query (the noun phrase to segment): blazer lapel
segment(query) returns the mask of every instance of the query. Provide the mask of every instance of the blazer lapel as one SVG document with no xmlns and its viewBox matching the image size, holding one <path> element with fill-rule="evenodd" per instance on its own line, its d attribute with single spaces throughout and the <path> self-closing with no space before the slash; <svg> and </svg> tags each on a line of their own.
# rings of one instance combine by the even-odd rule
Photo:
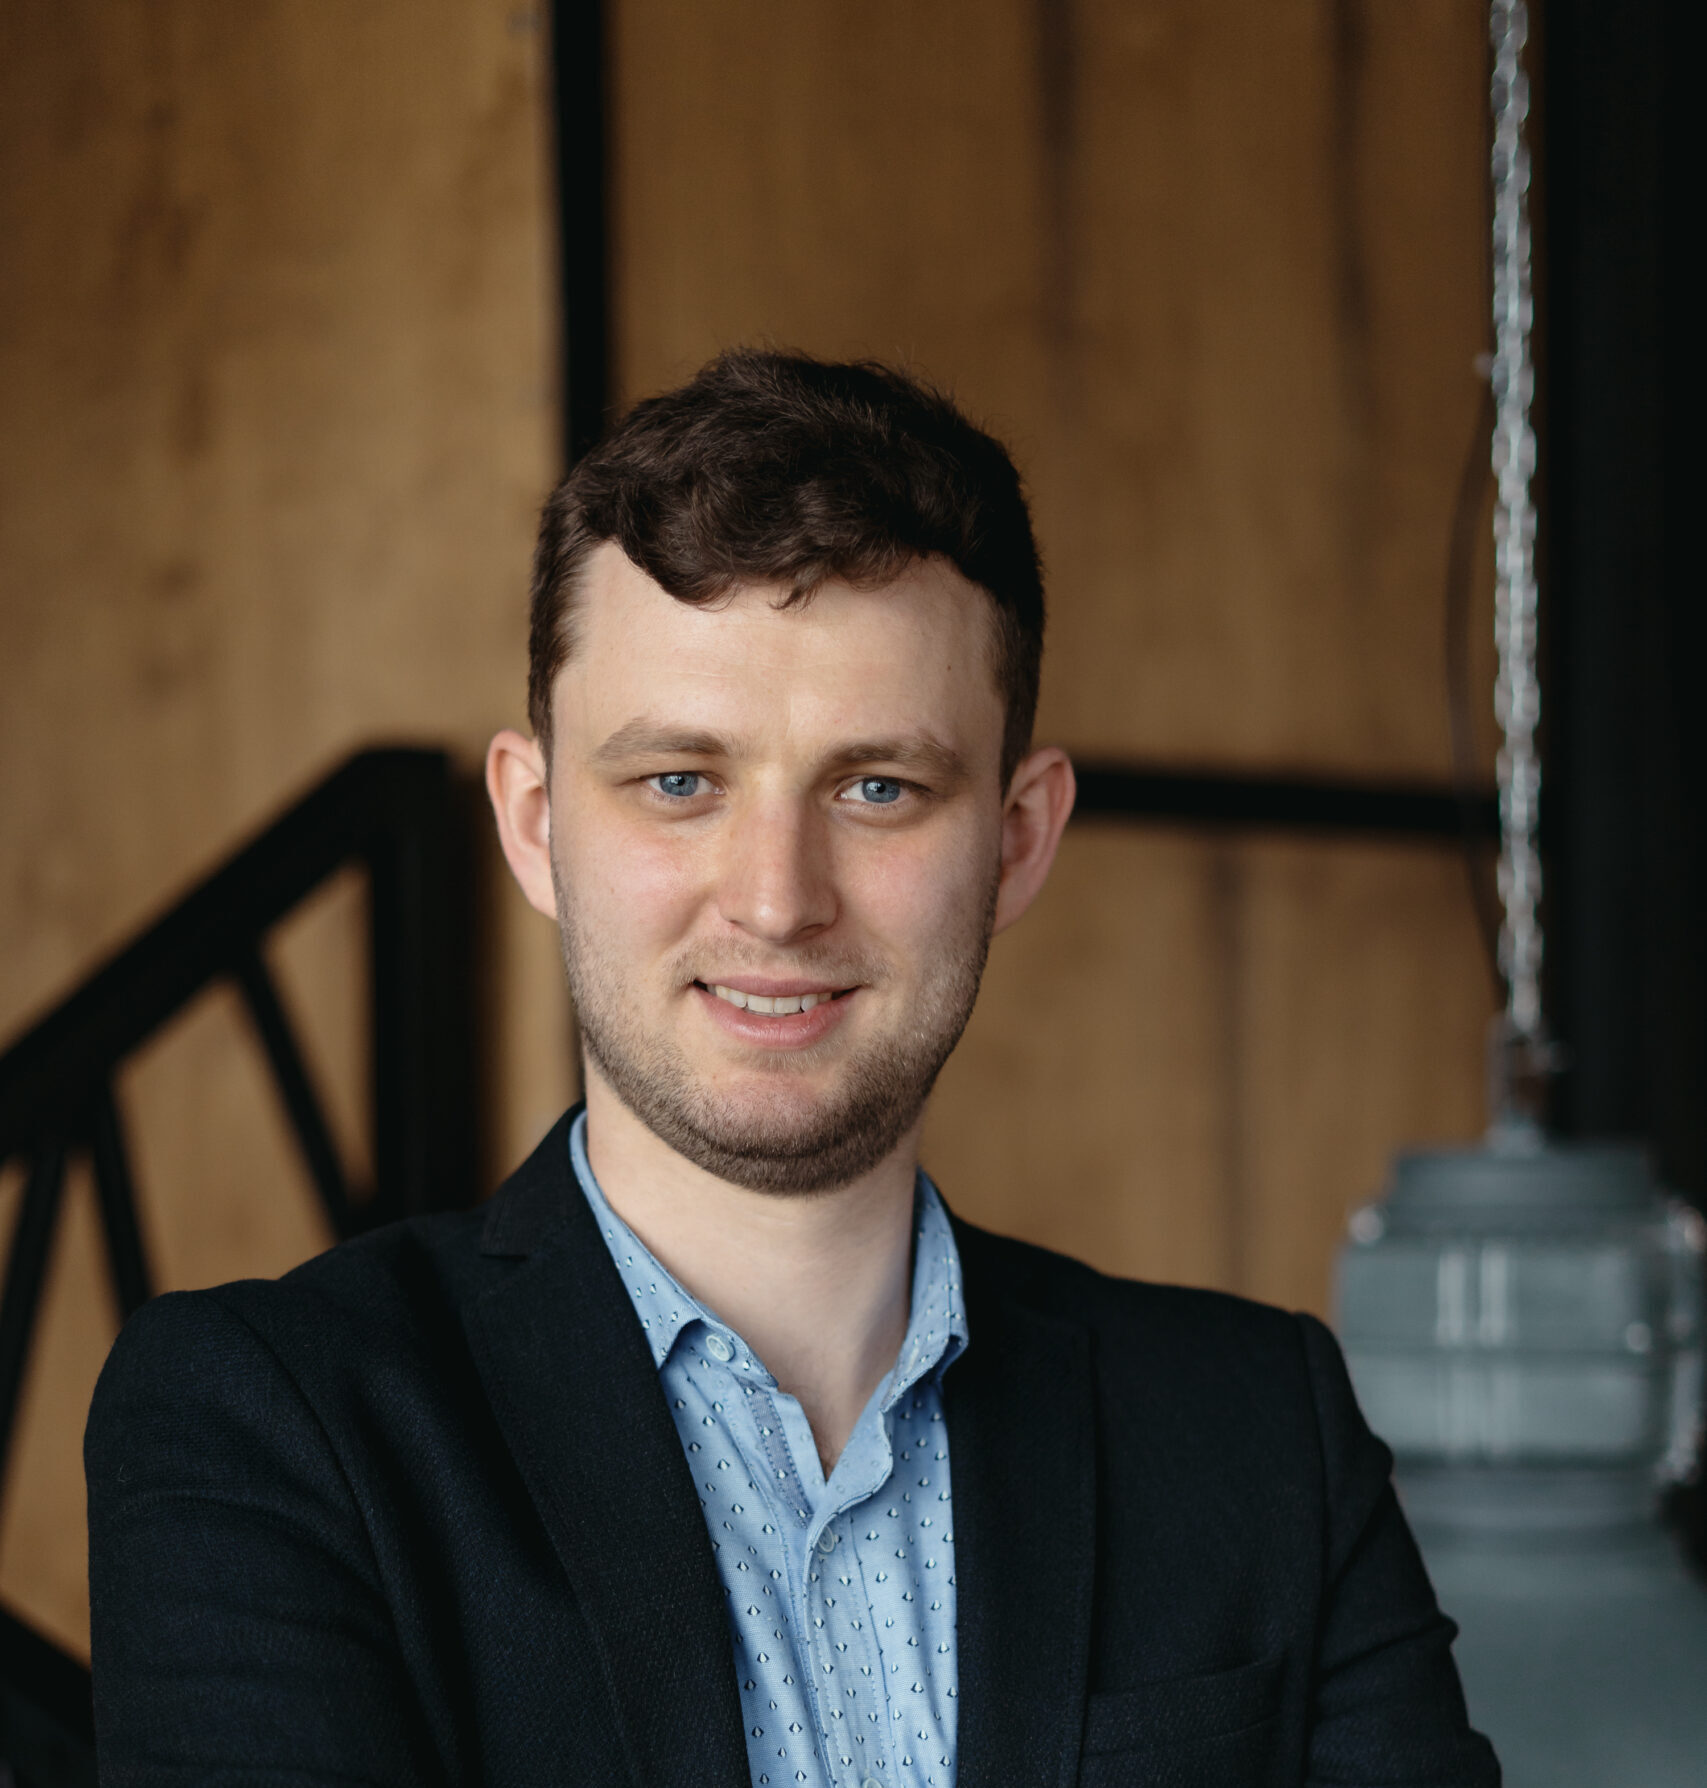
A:
<svg viewBox="0 0 1707 1788">
<path fill-rule="evenodd" d="M 970 1341 L 965 1354 L 943 1378 L 952 1475 L 958 1620 L 958 1780 L 961 1788 L 1065 1788 L 1076 1779 L 1085 1708 L 1095 1562 L 1096 1438 L 1088 1334 L 1083 1325 L 1030 1309 L 1001 1284 L 1001 1267 L 987 1238 L 957 1222 L 967 1288 Z"/>
<path fill-rule="evenodd" d="M 747 1788 L 749 1777 L 724 1601 L 701 1511 L 655 1368 L 625 1290 L 571 1173 L 566 1142 L 571 1112 L 495 1199 L 482 1250 L 525 1260 L 465 1310 L 465 1327 L 487 1395 L 595 1638 L 636 1783 L 643 1788 Z"/>
</svg>

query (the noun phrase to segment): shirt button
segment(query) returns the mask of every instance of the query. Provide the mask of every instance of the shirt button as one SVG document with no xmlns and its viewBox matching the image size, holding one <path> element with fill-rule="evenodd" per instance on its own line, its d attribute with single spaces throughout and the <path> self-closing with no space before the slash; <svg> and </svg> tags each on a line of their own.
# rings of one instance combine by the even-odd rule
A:
<svg viewBox="0 0 1707 1788">
<path fill-rule="evenodd" d="M 861 1788 L 883 1788 L 883 1786 L 875 1777 L 867 1777 L 861 1785 Z"/>
<path fill-rule="evenodd" d="M 838 1542 L 838 1533 L 832 1528 L 827 1527 L 821 1533 L 816 1543 L 816 1548 L 820 1554 L 827 1556 L 833 1552 Z"/>
<path fill-rule="evenodd" d="M 729 1341 L 721 1333 L 713 1332 L 707 1335 L 705 1343 L 706 1351 L 716 1360 L 726 1363 L 733 1359 L 735 1350 Z"/>
</svg>

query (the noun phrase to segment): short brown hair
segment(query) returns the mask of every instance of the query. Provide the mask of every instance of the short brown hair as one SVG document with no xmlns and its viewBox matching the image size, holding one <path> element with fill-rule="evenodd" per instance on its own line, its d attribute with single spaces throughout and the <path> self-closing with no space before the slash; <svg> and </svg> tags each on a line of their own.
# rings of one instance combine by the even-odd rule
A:
<svg viewBox="0 0 1707 1788">
<path fill-rule="evenodd" d="M 551 689 L 573 646 L 573 604 L 578 577 L 595 546 L 608 540 L 673 597 L 692 604 L 715 600 L 743 582 L 785 584 L 784 606 L 805 600 L 828 579 L 879 588 L 914 561 L 938 554 L 990 597 L 994 613 L 996 678 L 1006 709 L 1002 756 L 1003 785 L 1029 747 L 1038 690 L 1044 623 L 1041 569 L 1021 480 L 1004 446 L 968 421 L 946 394 L 892 368 L 871 362 L 827 363 L 803 355 L 745 349 L 724 353 L 677 390 L 640 402 L 561 482 L 545 503 L 535 559 L 530 629 L 529 717 L 549 752 Z"/>
</svg>

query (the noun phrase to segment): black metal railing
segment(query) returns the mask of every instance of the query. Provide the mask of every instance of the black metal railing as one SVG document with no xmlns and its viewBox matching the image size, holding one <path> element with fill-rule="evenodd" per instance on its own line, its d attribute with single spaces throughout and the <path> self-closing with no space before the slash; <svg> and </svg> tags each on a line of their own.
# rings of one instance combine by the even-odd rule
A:
<svg viewBox="0 0 1707 1788">
<path fill-rule="evenodd" d="M 0 1293 L 0 1473 L 4 1473 L 70 1160 L 82 1153 L 92 1166 L 113 1292 L 122 1319 L 154 1292 L 116 1085 L 125 1060 L 207 988 L 223 980 L 239 990 L 314 1191 L 339 1238 L 407 1213 L 466 1204 L 477 1192 L 477 1110 L 473 1059 L 471 875 L 462 802 L 447 755 L 437 750 L 395 748 L 362 751 L 253 839 L 0 1055 L 0 1166 L 21 1159 L 28 1167 Z M 268 932 L 334 874 L 351 865 L 366 869 L 369 891 L 372 1186 L 352 1186 L 264 951 Z M 0 1785 L 93 1785 L 93 1728 L 88 1672 L 16 1618 L 0 1609 Z"/>
<path fill-rule="evenodd" d="M 456 1206 L 475 1193 L 476 1119 L 470 1044 L 470 927 L 460 907 L 469 888 L 459 809 L 448 758 L 439 750 L 369 750 L 354 757 L 231 858 L 0 1056 L 0 1164 L 23 1159 L 28 1170 L 0 1294 L 0 1472 L 4 1469 L 69 1160 L 80 1152 L 91 1162 L 115 1298 L 122 1318 L 153 1292 L 115 1080 L 126 1059 L 211 984 L 229 981 L 242 996 L 309 1177 L 335 1233 L 341 1237 L 409 1212 Z M 332 874 L 357 864 L 368 872 L 374 1184 L 352 1188 L 263 948 L 267 932 Z"/>
</svg>

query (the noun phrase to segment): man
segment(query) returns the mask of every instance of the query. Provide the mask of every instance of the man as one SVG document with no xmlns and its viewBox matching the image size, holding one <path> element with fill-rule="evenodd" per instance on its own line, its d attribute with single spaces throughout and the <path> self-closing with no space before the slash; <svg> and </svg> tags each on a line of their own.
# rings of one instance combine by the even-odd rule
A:
<svg viewBox="0 0 1707 1788">
<path fill-rule="evenodd" d="M 97 1718 L 105 1781 L 892 1788 L 1122 1784 L 1495 1783 L 1498 1769 L 1466 1721 L 1441 1617 L 1331 1339 L 1319 1324 L 1221 1296 L 1130 1284 L 956 1223 L 916 1162 L 924 1101 L 969 1016 L 991 935 L 1020 917 L 1044 881 L 1074 795 L 1064 754 L 1029 748 L 1044 619 L 1041 578 L 1019 481 L 1004 451 L 940 398 L 888 370 L 744 352 L 636 410 L 550 499 L 536 559 L 528 737 L 493 740 L 487 778 L 506 857 L 530 902 L 557 920 L 585 1049 L 586 1097 L 483 1211 L 411 1221 L 334 1250 L 282 1280 L 158 1299 L 125 1330 L 97 1392 L 87 1446 Z"/>
</svg>

